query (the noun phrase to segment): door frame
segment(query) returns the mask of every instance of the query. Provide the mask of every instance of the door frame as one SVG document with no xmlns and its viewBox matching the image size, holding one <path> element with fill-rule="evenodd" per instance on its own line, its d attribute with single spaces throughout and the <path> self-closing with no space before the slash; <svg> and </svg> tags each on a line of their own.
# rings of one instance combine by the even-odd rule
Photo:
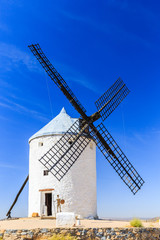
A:
<svg viewBox="0 0 160 240">
<path fill-rule="evenodd" d="M 53 216 L 54 218 L 56 213 L 55 209 L 54 194 L 54 189 L 43 189 L 38 191 L 40 191 L 40 216 L 44 216 L 48 217 Z M 48 216 L 46 215 L 45 202 L 45 194 L 47 193 L 51 193 L 51 199 L 52 197 L 51 201 L 52 215 Z"/>
</svg>

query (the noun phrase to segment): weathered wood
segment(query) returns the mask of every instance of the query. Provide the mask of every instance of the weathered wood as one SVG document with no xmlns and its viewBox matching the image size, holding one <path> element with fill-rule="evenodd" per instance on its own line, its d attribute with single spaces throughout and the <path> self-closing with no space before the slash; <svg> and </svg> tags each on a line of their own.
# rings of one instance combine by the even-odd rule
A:
<svg viewBox="0 0 160 240">
<path fill-rule="evenodd" d="M 14 201 L 6 215 L 7 216 L 9 217 L 7 218 L 11 218 L 11 211 L 16 203 L 18 199 L 18 198 L 25 186 L 29 178 L 29 175 L 28 175 L 20 189 L 17 195 L 16 196 L 15 200 Z"/>
</svg>

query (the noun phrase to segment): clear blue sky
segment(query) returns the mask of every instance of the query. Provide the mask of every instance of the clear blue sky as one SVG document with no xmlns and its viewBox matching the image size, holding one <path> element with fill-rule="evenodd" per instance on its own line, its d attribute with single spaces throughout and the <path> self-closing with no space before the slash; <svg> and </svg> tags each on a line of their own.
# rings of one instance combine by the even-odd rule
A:
<svg viewBox="0 0 160 240">
<path fill-rule="evenodd" d="M 96 109 L 94 103 L 116 80 L 120 76 L 131 91 L 127 97 L 105 122 L 106 127 L 123 150 L 131 162 L 145 180 L 145 184 L 139 192 L 134 196 L 99 152 L 97 150 L 97 181 L 98 215 L 102 217 L 152 217 L 160 215 L 159 203 L 160 199 L 160 162 L 159 158 L 160 152 L 160 113 L 159 109 L 160 103 L 160 11 L 160 1 L 102 0 L 97 1 L 91 0 L 71 1 L 59 0 L 30 0 L 26 1 L 10 0 L 1 0 L 0 7 L 0 194 L 0 218 L 4 218 L 18 190 L 28 173 L 29 148 L 28 139 L 36 132 L 58 114 L 63 105 L 71 117 L 79 117 L 77 113 L 45 73 L 30 51 L 27 46 L 33 43 L 39 43 L 52 63 L 62 75 L 78 98 L 91 115 Z M 27 184 L 12 213 L 13 216 L 27 216 L 28 188 Z"/>
</svg>

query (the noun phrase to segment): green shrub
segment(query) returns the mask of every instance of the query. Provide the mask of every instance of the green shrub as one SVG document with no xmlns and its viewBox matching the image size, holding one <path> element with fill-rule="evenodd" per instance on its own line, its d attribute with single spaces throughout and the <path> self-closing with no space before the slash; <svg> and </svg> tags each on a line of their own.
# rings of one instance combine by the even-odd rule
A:
<svg viewBox="0 0 160 240">
<path fill-rule="evenodd" d="M 69 234 L 66 235 L 62 234 L 55 234 L 48 240 L 77 240 L 77 238 L 72 236 Z"/>
<path fill-rule="evenodd" d="M 134 219 L 130 221 L 130 225 L 133 227 L 143 227 L 142 223 L 140 219 L 134 218 Z"/>
</svg>

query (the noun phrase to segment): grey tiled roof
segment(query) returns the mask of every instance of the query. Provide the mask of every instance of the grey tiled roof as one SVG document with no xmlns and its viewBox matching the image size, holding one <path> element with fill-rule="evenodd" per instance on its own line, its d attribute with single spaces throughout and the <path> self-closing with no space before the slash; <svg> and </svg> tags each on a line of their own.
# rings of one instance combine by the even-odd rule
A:
<svg viewBox="0 0 160 240">
<path fill-rule="evenodd" d="M 54 118 L 46 125 L 42 128 L 29 139 L 29 141 L 30 141 L 35 138 L 48 135 L 61 134 L 65 133 L 77 119 L 78 118 L 72 118 L 67 114 L 65 109 L 63 107 L 60 113 Z"/>
</svg>

